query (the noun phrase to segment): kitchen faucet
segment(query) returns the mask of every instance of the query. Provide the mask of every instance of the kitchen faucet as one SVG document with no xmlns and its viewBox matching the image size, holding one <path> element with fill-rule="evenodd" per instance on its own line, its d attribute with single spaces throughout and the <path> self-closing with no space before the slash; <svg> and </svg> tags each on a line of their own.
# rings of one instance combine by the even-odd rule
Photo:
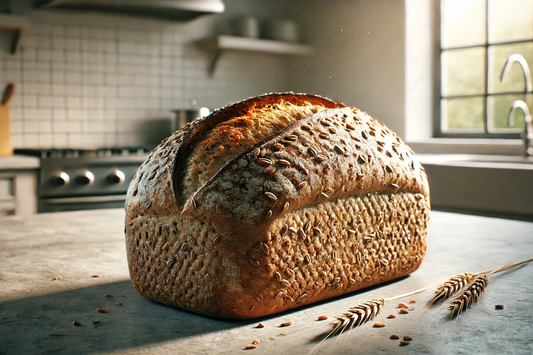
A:
<svg viewBox="0 0 533 355">
<path fill-rule="evenodd" d="M 507 122 L 509 126 L 514 126 L 514 114 L 516 109 L 521 109 L 524 114 L 524 119 L 525 123 L 524 130 L 521 135 L 523 142 L 523 149 L 522 153 L 524 157 L 528 157 L 533 155 L 533 147 L 531 147 L 531 143 L 533 139 L 533 131 L 532 118 L 529 109 L 525 101 L 519 100 L 514 101 L 512 106 L 508 113 Z"/>
<path fill-rule="evenodd" d="M 525 95 L 529 92 L 533 91 L 533 87 L 531 79 L 531 74 L 529 66 L 525 58 L 520 54 L 515 53 L 510 55 L 505 63 L 500 76 L 500 82 L 503 82 L 504 75 L 508 73 L 512 65 L 515 61 L 521 65 L 524 76 L 525 84 Z"/>
</svg>

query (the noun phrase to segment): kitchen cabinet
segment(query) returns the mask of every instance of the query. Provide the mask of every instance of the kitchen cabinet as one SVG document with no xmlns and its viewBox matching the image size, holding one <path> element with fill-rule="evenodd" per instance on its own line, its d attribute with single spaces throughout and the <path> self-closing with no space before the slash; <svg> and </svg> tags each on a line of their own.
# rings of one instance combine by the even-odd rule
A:
<svg viewBox="0 0 533 355">
<path fill-rule="evenodd" d="M 37 184 L 39 164 L 39 159 L 32 157 L 18 156 L 0 156 L 0 215 L 5 214 L 30 215 L 37 212 Z"/>
</svg>

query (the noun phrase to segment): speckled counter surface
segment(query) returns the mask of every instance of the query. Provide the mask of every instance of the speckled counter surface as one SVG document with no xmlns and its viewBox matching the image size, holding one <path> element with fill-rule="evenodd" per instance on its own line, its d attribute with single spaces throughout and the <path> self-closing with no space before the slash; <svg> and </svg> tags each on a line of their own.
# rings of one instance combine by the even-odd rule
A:
<svg viewBox="0 0 533 355">
<path fill-rule="evenodd" d="M 0 354 L 38 353 L 69 354 L 208 354 L 261 353 L 320 354 L 367 354 L 379 352 L 425 354 L 533 354 L 533 265 L 525 265 L 517 269 L 492 276 L 481 303 L 453 322 L 448 322 L 448 312 L 445 307 L 427 309 L 424 305 L 430 294 L 417 295 L 401 301 L 418 300 L 410 314 L 398 314 L 397 301 L 388 303 L 381 314 L 368 324 L 319 345 L 316 340 L 328 327 L 328 321 L 317 322 L 317 316 L 326 315 L 331 319 L 359 301 L 374 297 L 390 297 L 416 289 L 460 272 L 479 271 L 533 256 L 533 223 L 437 212 L 431 212 L 428 252 L 420 269 L 407 278 L 350 295 L 270 317 L 251 321 L 226 321 L 200 316 L 154 303 L 141 297 L 129 282 L 123 231 L 123 210 L 101 210 L 37 215 L 30 217 L 2 217 L 0 221 Z M 408 335 L 414 338 L 408 346 L 400 347 L 398 340 L 389 340 L 391 334 Z M 260 341 L 255 350 L 244 350 L 254 339 Z M 279 323 L 292 320 L 292 326 L 279 329 Z M 372 328 L 374 322 L 386 323 L 385 328 Z M 504 310 L 495 310 L 494 304 L 504 304 Z M 266 326 L 261 329 L 255 328 L 259 321 Z M 388 314 L 397 314 L 396 319 L 387 319 Z M 97 312 L 97 308 L 106 308 L 104 313 Z"/>
</svg>

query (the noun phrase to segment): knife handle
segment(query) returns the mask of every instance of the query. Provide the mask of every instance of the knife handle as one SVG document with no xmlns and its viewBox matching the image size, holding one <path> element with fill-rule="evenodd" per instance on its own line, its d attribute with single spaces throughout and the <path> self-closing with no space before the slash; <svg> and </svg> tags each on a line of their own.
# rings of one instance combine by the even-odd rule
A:
<svg viewBox="0 0 533 355">
<path fill-rule="evenodd" d="M 13 83 L 9 83 L 6 88 L 1 102 L 1 105 L 7 105 L 11 98 L 14 92 L 14 85 Z"/>
</svg>

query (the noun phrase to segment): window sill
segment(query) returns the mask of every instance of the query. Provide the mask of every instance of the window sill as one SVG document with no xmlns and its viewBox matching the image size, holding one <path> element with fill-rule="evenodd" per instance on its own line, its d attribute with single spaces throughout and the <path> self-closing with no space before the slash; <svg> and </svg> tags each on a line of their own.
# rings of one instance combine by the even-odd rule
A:
<svg viewBox="0 0 533 355">
<path fill-rule="evenodd" d="M 415 153 L 420 154 L 473 154 L 496 155 L 521 155 L 522 140 L 500 139 L 468 139 L 446 138 L 431 138 L 429 139 L 407 141 L 407 143 Z"/>
</svg>

